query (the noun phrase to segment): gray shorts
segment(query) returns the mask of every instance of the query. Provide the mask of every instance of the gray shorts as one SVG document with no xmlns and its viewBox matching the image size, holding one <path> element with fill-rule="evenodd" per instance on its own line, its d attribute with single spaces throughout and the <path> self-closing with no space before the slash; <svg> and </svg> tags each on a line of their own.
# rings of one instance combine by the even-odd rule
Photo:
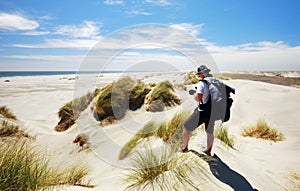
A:
<svg viewBox="0 0 300 191">
<path fill-rule="evenodd" d="M 206 111 L 199 111 L 197 107 L 188 119 L 185 121 L 184 126 L 187 130 L 192 131 L 194 130 L 203 123 L 205 124 L 205 128 L 207 133 L 209 134 L 213 134 L 214 128 L 214 122 L 210 122 L 210 112 Z"/>
</svg>

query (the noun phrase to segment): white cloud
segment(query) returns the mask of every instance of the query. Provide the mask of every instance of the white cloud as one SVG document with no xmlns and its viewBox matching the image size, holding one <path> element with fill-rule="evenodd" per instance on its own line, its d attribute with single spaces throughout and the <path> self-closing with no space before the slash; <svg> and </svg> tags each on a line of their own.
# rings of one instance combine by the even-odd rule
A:
<svg viewBox="0 0 300 191">
<path fill-rule="evenodd" d="M 149 3 L 156 6 L 166 6 L 172 4 L 167 0 L 145 0 L 146 3 Z"/>
<path fill-rule="evenodd" d="M 148 12 L 135 10 L 136 11 L 127 12 L 127 13 L 135 15 L 143 15 L 148 16 L 153 14 Z"/>
<path fill-rule="evenodd" d="M 45 42 L 42 44 L 15 44 L 11 45 L 14 47 L 25 48 L 63 48 L 82 49 L 89 49 L 96 45 L 99 40 L 100 39 L 45 39 Z"/>
<path fill-rule="evenodd" d="M 0 13 L 0 29 L 13 30 L 33 30 L 39 27 L 39 23 L 33 20 L 30 20 L 19 14 Z"/>
<path fill-rule="evenodd" d="M 100 27 L 95 24 L 97 23 L 90 21 L 84 21 L 84 23 L 80 25 L 67 25 L 59 27 L 55 33 L 56 34 L 58 34 L 68 36 L 71 38 L 92 38 L 97 36 L 100 32 Z"/>
<path fill-rule="evenodd" d="M 195 25 L 191 23 L 178 23 L 176 24 L 172 24 L 169 26 L 176 28 L 185 32 L 195 37 L 196 36 L 200 34 L 203 27 L 203 24 L 199 24 Z"/>
<path fill-rule="evenodd" d="M 104 4 L 109 5 L 123 5 L 124 3 L 124 1 L 122 0 L 105 0 L 104 3 Z"/>
<path fill-rule="evenodd" d="M 28 32 L 23 32 L 22 35 L 34 36 L 45 35 L 50 34 L 50 32 L 48 31 L 26 31 Z"/>
</svg>

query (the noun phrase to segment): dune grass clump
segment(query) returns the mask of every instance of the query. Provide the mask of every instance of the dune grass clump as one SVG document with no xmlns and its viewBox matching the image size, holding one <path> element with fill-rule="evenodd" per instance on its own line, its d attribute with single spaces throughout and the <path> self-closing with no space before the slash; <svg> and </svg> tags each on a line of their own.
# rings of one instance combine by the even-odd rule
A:
<svg viewBox="0 0 300 191">
<path fill-rule="evenodd" d="M 121 150 L 119 156 L 119 160 L 121 160 L 125 158 L 138 144 L 143 138 L 147 138 L 153 136 L 160 138 L 162 138 L 164 142 L 167 142 L 174 147 L 178 146 L 178 145 L 183 143 L 181 143 L 182 131 L 182 127 L 183 123 L 187 118 L 189 116 L 187 112 L 180 112 L 175 114 L 171 120 L 162 122 L 163 123 L 157 124 L 153 121 L 149 121 L 149 122 L 145 124 L 146 125 L 128 141 Z"/>
<path fill-rule="evenodd" d="M 259 119 L 256 124 L 256 125 L 245 128 L 242 133 L 243 136 L 248 136 L 263 139 L 272 141 L 276 142 L 284 140 L 284 136 L 282 133 L 275 129 L 270 127 L 265 120 L 261 119 Z"/>
<path fill-rule="evenodd" d="M 197 74 L 196 71 L 190 71 L 192 72 L 187 72 L 184 77 L 184 85 L 187 85 L 194 84 L 198 83 L 200 79 Z"/>
<path fill-rule="evenodd" d="M 290 175 L 289 179 L 290 183 L 289 188 L 285 189 L 287 191 L 299 191 L 300 189 L 300 174 L 295 172 L 291 172 Z"/>
<path fill-rule="evenodd" d="M 2 121 L 2 125 L 0 127 L 0 138 L 3 137 L 25 137 L 29 138 L 30 137 L 29 134 L 20 129 L 18 125 L 13 125 L 15 124 L 10 123 L 7 121 Z"/>
<path fill-rule="evenodd" d="M 98 95 L 95 99 L 94 114 L 95 118 L 100 121 L 112 116 L 116 119 L 120 119 L 124 117 L 129 108 L 131 110 L 136 110 L 144 104 L 145 96 L 149 93 L 150 89 L 147 85 L 140 81 L 137 83 L 129 77 L 123 77 L 117 81 L 110 84 L 106 86 L 100 90 Z"/>
<path fill-rule="evenodd" d="M 229 137 L 228 130 L 226 127 L 221 126 L 218 128 L 217 129 L 215 133 L 216 137 L 221 140 L 224 144 L 232 148 L 234 148 L 234 142 L 233 138 Z"/>
<path fill-rule="evenodd" d="M 85 95 L 75 99 L 74 100 L 67 103 L 62 107 L 60 109 L 58 113 L 60 120 L 55 128 L 55 130 L 61 132 L 61 131 L 65 131 L 71 127 L 75 122 L 75 121 L 79 116 L 80 113 L 85 110 L 93 99 L 95 92 L 93 93 L 90 92 Z"/>
<path fill-rule="evenodd" d="M 32 191 L 41 190 L 54 190 L 54 187 L 59 187 L 65 185 L 69 185 L 90 186 L 90 180 L 84 180 L 88 173 L 87 167 L 75 165 L 70 168 L 66 168 L 63 170 L 59 166 L 55 167 L 51 166 L 48 158 L 40 152 L 37 148 L 30 146 L 28 142 L 22 141 L 18 141 L 13 144 L 3 143 L 0 146 L 0 190 L 7 191 L 32 190 Z"/>
<path fill-rule="evenodd" d="M 174 87 L 169 81 L 162 81 L 147 95 L 146 100 L 146 104 L 151 105 L 152 102 L 159 101 L 165 105 L 166 106 L 172 106 L 179 105 L 181 104 L 181 100 L 178 97 L 175 92 Z"/>
<path fill-rule="evenodd" d="M 9 108 L 6 107 L 8 106 L 0 106 L 0 114 L 4 117 L 10 119 L 17 120 L 17 117 L 11 112 Z"/>
<path fill-rule="evenodd" d="M 141 140 L 144 138 L 145 138 L 149 137 L 153 135 L 156 127 L 154 121 L 149 121 L 149 122 L 145 124 L 145 126 L 141 129 L 124 145 L 119 154 L 119 160 L 123 160 L 132 150 L 133 149 L 136 147 L 140 140 Z"/>
<path fill-rule="evenodd" d="M 132 160 L 132 167 L 125 176 L 124 181 L 128 186 L 127 186 L 126 190 L 160 190 L 164 191 L 175 190 L 200 190 L 198 185 L 192 181 L 195 176 L 199 177 L 204 176 L 205 178 L 205 171 L 203 167 L 200 163 L 198 157 L 196 160 L 194 155 L 176 155 L 165 147 L 160 151 L 156 153 L 150 148 L 146 148 L 146 150 L 142 152 L 138 152 Z"/>
<path fill-rule="evenodd" d="M 89 136 L 86 134 L 80 133 L 82 134 L 78 134 L 73 141 L 74 144 L 78 144 L 81 148 L 82 149 L 89 149 L 91 146 L 91 144 L 89 140 Z"/>
<path fill-rule="evenodd" d="M 182 132 L 182 128 L 184 121 L 188 118 L 189 114 L 188 112 L 179 112 L 174 115 L 171 120 L 162 122 L 158 127 L 155 132 L 154 135 L 158 137 L 163 139 L 164 143 L 165 142 L 171 139 L 176 140 L 181 140 Z"/>
</svg>

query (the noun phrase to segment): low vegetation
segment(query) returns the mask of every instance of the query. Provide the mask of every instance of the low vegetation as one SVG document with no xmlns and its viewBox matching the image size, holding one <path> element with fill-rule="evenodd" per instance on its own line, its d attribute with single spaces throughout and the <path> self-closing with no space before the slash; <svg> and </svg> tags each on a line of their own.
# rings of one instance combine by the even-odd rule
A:
<svg viewBox="0 0 300 191">
<path fill-rule="evenodd" d="M 120 119 L 124 117 L 128 109 L 135 110 L 139 108 L 144 104 L 145 96 L 149 93 L 150 89 L 147 85 L 140 81 L 136 83 L 136 82 L 129 77 L 124 77 L 119 80 L 108 85 L 101 89 L 95 99 L 94 110 L 94 115 L 97 120 L 101 121 L 107 118 L 112 116 L 116 119 Z"/>
<path fill-rule="evenodd" d="M 58 166 L 55 167 L 50 165 L 49 159 L 40 151 L 35 147 L 30 146 L 28 142 L 24 141 L 18 141 L 13 144 L 9 143 L 2 143 L 0 146 L 0 190 L 7 191 L 32 190 L 32 191 L 43 190 L 55 190 L 54 187 L 60 187 L 64 185 L 75 185 L 88 187 L 92 187 L 90 180 L 86 180 L 86 176 L 88 175 L 88 169 L 83 165 L 75 165 L 69 168 L 62 169 Z"/>
<path fill-rule="evenodd" d="M 192 72 L 187 72 L 184 77 L 184 85 L 187 85 L 194 84 L 198 83 L 200 79 L 197 74 L 196 71 L 190 71 Z"/>
<path fill-rule="evenodd" d="M 29 134 L 19 128 L 20 127 L 16 125 L 4 120 L 3 122 L 2 120 L 2 125 L 0 127 L 0 138 L 9 137 L 16 137 L 18 138 L 25 137 L 29 138 L 30 137 Z"/>
<path fill-rule="evenodd" d="M 77 135 L 75 139 L 73 141 L 74 144 L 78 144 L 81 148 L 82 149 L 90 149 L 91 145 L 91 143 L 89 141 L 89 136 L 86 134 L 81 134 Z"/>
<path fill-rule="evenodd" d="M 162 138 L 164 142 L 167 142 L 174 147 L 179 147 L 177 146 L 183 143 L 181 143 L 182 131 L 182 127 L 183 123 L 187 118 L 189 113 L 185 112 L 180 112 L 176 114 L 175 114 L 171 120 L 163 122 L 159 124 L 154 123 L 154 121 L 149 121 L 151 122 L 145 123 L 147 124 L 127 142 L 121 150 L 119 155 L 119 159 L 121 160 L 125 158 L 138 144 L 143 138 L 145 138 L 153 136 L 160 138 Z"/>
<path fill-rule="evenodd" d="M 222 125 L 218 128 L 216 128 L 216 130 L 215 134 L 217 138 L 221 140 L 224 144 L 232 148 L 234 148 L 234 142 L 233 138 L 230 137 L 228 133 L 228 129 L 225 127 L 223 127 Z"/>
<path fill-rule="evenodd" d="M 295 172 L 291 172 L 290 175 L 289 179 L 290 183 L 289 187 L 284 190 L 288 191 L 299 191 L 300 189 L 300 174 Z"/>
<path fill-rule="evenodd" d="M 11 112 L 9 108 L 6 107 L 8 106 L 0 106 L 0 114 L 4 117 L 10 119 L 17 120 L 17 117 Z"/>
<path fill-rule="evenodd" d="M 95 94 L 95 92 L 93 93 L 89 92 L 89 93 L 79 98 L 74 99 L 74 100 L 69 102 L 62 107 L 60 109 L 58 113 L 60 120 L 55 128 L 55 130 L 61 132 L 61 131 L 65 131 L 71 127 L 75 122 L 75 121 L 79 116 L 80 113 L 87 108 L 90 103 L 93 99 Z"/>
<path fill-rule="evenodd" d="M 200 190 L 200 186 L 193 182 L 194 178 L 192 177 L 206 177 L 204 168 L 199 159 L 194 155 L 176 155 L 169 150 L 165 147 L 156 153 L 152 149 L 148 148 L 144 151 L 138 152 L 132 160 L 132 167 L 125 176 L 124 181 L 127 185 L 127 190 L 160 190 L 164 191 L 175 190 Z"/>
<path fill-rule="evenodd" d="M 282 133 L 275 129 L 270 127 L 265 120 L 261 119 L 257 121 L 256 125 L 245 128 L 242 133 L 243 136 L 248 136 L 252 137 L 259 138 L 276 142 L 284 140 L 284 136 Z"/>
<path fill-rule="evenodd" d="M 174 87 L 169 81 L 163 81 L 158 84 L 152 90 L 146 97 L 146 103 L 151 109 L 151 104 L 153 103 L 157 103 L 157 101 L 164 104 L 166 106 L 172 106 L 179 105 L 181 104 L 181 100 L 178 97 L 175 92 Z M 150 108 L 149 111 L 151 111 Z"/>
</svg>

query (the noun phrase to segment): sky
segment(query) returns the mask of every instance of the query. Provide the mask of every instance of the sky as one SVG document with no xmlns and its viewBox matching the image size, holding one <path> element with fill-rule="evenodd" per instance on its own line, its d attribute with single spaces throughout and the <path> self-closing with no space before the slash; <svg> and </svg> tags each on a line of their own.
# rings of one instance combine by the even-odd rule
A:
<svg viewBox="0 0 300 191">
<path fill-rule="evenodd" d="M 187 35 L 195 42 L 200 43 L 220 71 L 273 71 L 300 70 L 300 1 L 296 0 L 101 0 L 53 0 L 49 1 L 31 0 L 0 0 L 0 71 L 17 71 L 48 70 L 55 71 L 72 70 L 76 71 L 87 62 L 87 58 L 98 45 L 103 49 L 99 54 L 106 54 L 104 49 L 114 49 L 119 50 L 118 41 L 122 45 L 123 51 L 112 58 L 108 68 L 116 70 L 132 67 L 129 63 L 145 64 L 146 62 L 169 63 L 180 65 L 179 69 L 185 69 L 185 65 L 191 65 L 186 57 L 190 41 L 186 41 L 184 46 L 178 46 Z M 97 63 L 104 62 L 108 60 L 98 60 Z M 139 31 L 146 32 L 138 36 Z M 167 32 L 174 29 L 174 33 Z M 127 42 L 128 47 L 124 46 Z M 193 65 L 201 64 L 198 62 Z"/>
</svg>

